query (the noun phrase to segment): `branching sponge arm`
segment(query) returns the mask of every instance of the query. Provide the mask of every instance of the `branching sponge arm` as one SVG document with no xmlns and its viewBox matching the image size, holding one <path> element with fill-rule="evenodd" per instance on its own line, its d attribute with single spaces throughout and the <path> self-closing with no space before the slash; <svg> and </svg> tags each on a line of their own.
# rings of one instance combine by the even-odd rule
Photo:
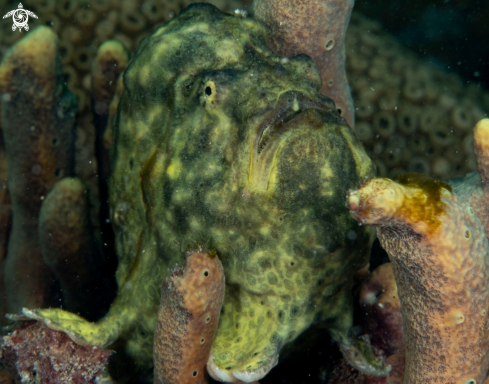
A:
<svg viewBox="0 0 489 384">
<path fill-rule="evenodd" d="M 253 4 L 254 17 L 265 24 L 268 30 L 270 44 L 276 54 L 284 56 L 294 56 L 300 54 L 306 54 L 311 57 L 318 68 L 321 75 L 322 83 L 321 93 L 333 99 L 337 107 L 350 126 L 354 127 L 354 109 L 345 69 L 345 49 L 344 42 L 347 27 L 349 23 L 354 0 L 310 0 L 306 1 L 288 0 L 255 0 Z"/>
<path fill-rule="evenodd" d="M 450 185 L 435 181 L 423 175 L 408 174 L 401 177 L 399 183 L 388 179 L 370 179 L 348 195 L 348 204 L 352 214 L 360 223 L 377 227 L 378 239 L 391 258 L 401 303 L 406 353 L 406 365 L 404 384 L 445 382 L 462 383 L 482 383 L 486 376 L 489 365 L 489 293 L 489 244 L 484 232 L 484 227 L 471 206 L 452 193 Z"/>
</svg>

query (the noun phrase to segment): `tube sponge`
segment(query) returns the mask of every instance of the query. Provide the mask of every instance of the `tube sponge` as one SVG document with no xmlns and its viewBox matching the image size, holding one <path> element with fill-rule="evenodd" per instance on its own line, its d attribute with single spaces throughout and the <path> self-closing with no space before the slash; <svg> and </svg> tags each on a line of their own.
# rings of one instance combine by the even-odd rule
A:
<svg viewBox="0 0 489 384">
<path fill-rule="evenodd" d="M 484 232 L 484 228 L 471 206 L 452 193 L 452 188 L 447 184 L 435 181 L 423 175 L 408 174 L 399 178 L 399 182 L 379 178 L 368 180 L 356 190 L 349 193 L 348 202 L 352 216 L 361 223 L 376 227 L 379 240 L 391 259 L 401 302 L 406 358 L 404 384 L 445 382 L 468 383 L 482 383 L 486 376 L 489 366 L 489 244 Z"/>
<path fill-rule="evenodd" d="M 255 0 L 253 5 L 254 9 L 254 17 L 266 25 L 269 33 L 269 41 L 276 54 L 284 56 L 294 56 L 300 54 L 306 54 L 310 56 L 318 68 L 322 79 L 321 93 L 333 99 L 340 113 L 346 120 L 350 126 L 354 127 L 354 115 L 353 104 L 345 68 L 345 48 L 344 44 L 346 31 L 349 22 L 354 1 L 350 0 L 341 1 L 337 0 L 299 2 L 288 0 Z"/>
<path fill-rule="evenodd" d="M 171 275 L 163 282 L 161 290 L 161 301 L 157 319 L 154 345 L 155 383 L 183 384 L 192 382 L 198 384 L 208 382 L 206 369 L 206 365 L 217 328 L 224 295 L 225 281 L 222 265 L 215 253 L 199 250 L 195 252 L 188 252 L 184 267 L 177 267 L 171 271 Z"/>
<path fill-rule="evenodd" d="M 122 43 L 116 40 L 110 40 L 103 43 L 98 50 L 91 70 L 92 78 L 92 91 L 94 102 L 94 110 L 96 114 L 107 114 L 110 103 L 115 92 L 118 76 L 124 71 L 128 64 L 130 57 L 129 52 Z"/>
<path fill-rule="evenodd" d="M 6 288 L 10 293 L 8 299 L 9 312 L 17 312 L 23 307 L 44 307 L 55 304 L 52 293 L 54 277 L 42 258 L 38 237 L 38 216 L 42 201 L 59 179 L 73 173 L 74 129 L 76 101 L 72 94 L 67 90 L 61 75 L 61 65 L 58 55 L 58 40 L 54 32 L 48 27 L 38 27 L 16 43 L 7 53 L 0 67 L 0 94 L 2 94 L 2 128 L 5 142 L 9 175 L 8 184 L 14 220 L 8 246 L 8 252 L 5 268 Z"/>
<path fill-rule="evenodd" d="M 451 182 L 454 192 L 457 196 L 470 204 L 478 217 L 484 225 L 486 235 L 489 239 L 489 119 L 486 118 L 479 121 L 474 129 L 473 140 L 468 141 L 466 150 L 469 151 L 469 147 L 473 147 L 473 151 L 475 152 L 478 174 L 475 173 L 469 174 L 462 180 L 455 180 Z"/>
<path fill-rule="evenodd" d="M 102 253 L 95 240 L 89 218 L 89 207 L 86 188 L 78 178 L 65 178 L 57 183 L 47 196 L 42 205 L 39 218 L 39 237 L 43 259 L 59 280 L 62 290 L 63 308 L 75 313 L 81 314 L 89 320 L 95 320 L 99 318 L 105 313 L 113 298 L 116 287 L 115 279 L 110 279 L 111 274 L 107 267 Z"/>
</svg>

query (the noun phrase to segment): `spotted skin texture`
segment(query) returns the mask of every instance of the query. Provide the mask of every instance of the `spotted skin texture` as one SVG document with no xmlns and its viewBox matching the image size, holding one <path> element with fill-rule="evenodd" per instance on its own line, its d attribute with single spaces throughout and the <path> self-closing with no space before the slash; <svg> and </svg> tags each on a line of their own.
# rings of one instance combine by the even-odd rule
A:
<svg viewBox="0 0 489 384">
<path fill-rule="evenodd" d="M 392 262 L 402 309 L 406 359 L 404 384 L 425 383 L 473 384 L 484 382 L 489 366 L 489 280 L 488 271 L 489 245 L 484 233 L 484 228 L 471 206 L 452 193 L 448 185 L 436 182 L 424 176 L 410 175 L 402 179 L 403 185 L 388 179 L 371 179 L 357 190 L 350 193 L 348 201 L 353 216 L 361 223 L 377 227 L 377 233 L 382 246 L 386 249 Z"/>
<path fill-rule="evenodd" d="M 367 264 L 373 232 L 356 224 L 344 204 L 345 194 L 363 178 L 373 176 L 374 167 L 352 130 L 338 114 L 332 101 L 320 94 L 320 77 L 311 59 L 304 55 L 291 58 L 278 57 L 267 47 L 264 28 L 259 22 L 223 14 L 210 4 L 192 5 L 142 42 L 124 74 L 124 85 L 115 122 L 110 185 L 111 222 L 114 228 L 119 264 L 117 274 L 119 293 L 107 316 L 96 324 L 83 323 L 75 315 L 55 310 L 30 311 L 31 316 L 48 319 L 51 326 L 65 329 L 75 340 L 108 346 L 117 340 L 116 357 L 128 356 L 140 372 L 152 368 L 153 335 L 160 296 L 159 287 L 168 270 L 181 261 L 180 252 L 200 244 L 216 249 L 225 271 L 226 290 L 219 328 L 213 346 L 212 366 L 223 372 L 227 380 L 259 380 L 276 364 L 280 349 L 312 324 L 325 322 L 333 338 L 349 348 L 356 343 L 351 339 L 352 313 L 351 285 L 354 273 Z"/>
</svg>

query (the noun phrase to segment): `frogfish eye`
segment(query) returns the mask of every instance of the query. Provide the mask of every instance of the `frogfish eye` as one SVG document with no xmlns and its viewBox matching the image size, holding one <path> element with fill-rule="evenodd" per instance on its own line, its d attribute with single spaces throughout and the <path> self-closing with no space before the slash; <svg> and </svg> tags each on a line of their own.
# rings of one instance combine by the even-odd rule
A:
<svg viewBox="0 0 489 384">
<path fill-rule="evenodd" d="M 217 94 L 215 82 L 211 80 L 209 80 L 204 83 L 201 94 L 201 102 L 204 107 L 209 103 L 211 104 L 215 104 Z"/>
</svg>

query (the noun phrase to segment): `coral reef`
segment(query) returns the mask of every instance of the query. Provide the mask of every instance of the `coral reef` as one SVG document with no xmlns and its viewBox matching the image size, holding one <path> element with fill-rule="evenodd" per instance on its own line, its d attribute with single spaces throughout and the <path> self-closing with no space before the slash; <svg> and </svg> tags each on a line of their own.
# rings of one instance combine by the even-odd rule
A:
<svg viewBox="0 0 489 384">
<path fill-rule="evenodd" d="M 448 184 L 437 182 L 425 176 L 416 174 L 407 174 L 398 178 L 399 182 L 381 178 L 371 179 L 349 194 L 348 203 L 352 214 L 360 223 L 376 227 L 379 240 L 391 259 L 401 302 L 405 343 L 406 363 L 404 383 L 467 382 L 484 382 L 489 366 L 489 320 L 487 312 L 489 307 L 489 244 L 484 232 L 484 228 L 471 206 L 453 194 Z"/>
<path fill-rule="evenodd" d="M 2 127 L 6 150 L 9 194 L 12 202 L 13 222 L 9 241 L 4 273 L 6 288 L 8 292 L 8 310 L 16 313 L 23 307 L 42 307 L 56 305 L 54 291 L 55 276 L 44 263 L 38 236 L 38 217 L 42 201 L 60 178 L 73 174 L 73 153 L 76 101 L 62 84 L 60 62 L 56 59 L 57 51 L 57 37 L 50 28 L 42 27 L 31 32 L 9 50 L 0 67 L 0 94 L 2 94 Z"/>
<path fill-rule="evenodd" d="M 382 31 L 379 24 L 353 12 L 346 39 L 347 72 L 352 91 L 356 117 L 355 132 L 376 164 L 379 176 L 394 177 L 405 172 L 417 172 L 445 180 L 476 170 L 472 144 L 472 128 L 489 108 L 489 94 L 475 85 L 465 85 L 461 78 L 454 74 L 448 73 L 433 65 L 421 60 L 386 33 Z"/>
<path fill-rule="evenodd" d="M 75 384 L 94 384 L 100 382 L 105 365 L 112 352 L 95 347 L 78 345 L 72 342 L 65 333 L 53 330 L 39 322 L 25 321 L 19 329 L 4 337 L 0 350 L 0 362 L 5 365 L 13 376 L 17 384 L 52 383 Z"/>
<path fill-rule="evenodd" d="M 344 194 L 364 177 L 373 175 L 374 168 L 352 130 L 338 114 L 331 100 L 319 94 L 320 78 L 310 58 L 302 55 L 284 62 L 267 48 L 263 25 L 253 20 L 226 15 L 209 5 L 192 6 L 142 43 L 124 74 L 124 88 L 120 100 L 112 152 L 110 188 L 111 221 L 114 227 L 119 265 L 117 272 L 119 292 L 108 314 L 97 323 L 85 322 L 74 314 L 52 308 L 27 311 L 28 315 L 67 332 L 73 340 L 104 346 L 115 342 L 116 356 L 129 356 L 137 373 L 152 368 L 153 338 L 160 283 L 165 270 L 176 263 L 180 248 L 196 241 L 202 244 L 213 243 L 225 268 L 226 292 L 220 326 L 213 347 L 214 364 L 227 376 L 220 379 L 250 381 L 261 379 L 277 362 L 279 350 L 312 324 L 327 320 L 328 331 L 346 353 L 357 352 L 357 341 L 351 336 L 352 314 L 351 288 L 355 272 L 366 266 L 373 232 L 357 226 L 344 205 Z M 358 352 L 354 360 L 357 368 L 381 375 L 386 370 Z"/>
<path fill-rule="evenodd" d="M 277 55 L 284 56 L 294 56 L 300 54 L 306 54 L 312 58 L 321 76 L 322 84 L 321 93 L 332 98 L 341 115 L 346 119 L 349 125 L 353 127 L 355 119 L 352 99 L 345 69 L 345 51 L 344 40 L 354 1 L 350 0 L 336 0 L 300 2 L 288 0 L 255 0 L 253 4 L 254 17 L 265 24 L 268 30 L 268 38 L 270 46 Z"/>
<path fill-rule="evenodd" d="M 371 353 L 368 337 L 359 341 L 352 335 L 352 275 L 365 270 L 373 233 L 367 227 L 356 227 L 343 205 L 345 193 L 366 176 L 373 176 L 373 166 L 332 103 L 318 94 L 319 76 L 311 61 L 304 56 L 286 59 L 270 54 L 262 28 L 250 19 L 223 17 L 204 7 L 189 9 L 142 44 L 123 81 L 130 55 L 144 36 L 148 36 L 165 20 L 178 12 L 184 2 L 32 1 L 28 5 L 61 37 L 62 68 L 55 64 L 56 40 L 50 35 L 50 50 L 37 45 L 30 56 L 30 67 L 34 67 L 32 57 L 42 50 L 39 67 L 58 82 L 30 81 L 37 72 L 22 70 L 22 60 L 12 63 L 12 52 L 24 51 L 31 34 L 6 55 L 2 70 L 10 71 L 3 78 L 9 92 L 1 92 L 7 152 L 20 147 L 20 140 L 31 138 L 21 154 L 8 162 L 10 181 L 14 186 L 20 175 L 38 174 L 48 187 L 22 194 L 0 189 L 0 294 L 5 276 L 12 282 L 15 273 L 29 273 L 27 290 L 35 286 L 50 303 L 26 304 L 32 307 L 51 304 L 53 309 L 25 310 L 26 316 L 66 332 L 75 342 L 107 347 L 118 350 L 111 363 L 111 374 L 117 379 L 149 375 L 161 277 L 176 262 L 181 249 L 195 248 L 195 243 L 218 249 L 228 283 L 221 324 L 208 366 L 216 379 L 246 383 L 264 377 L 277 361 L 279 350 L 312 324 L 325 324 L 346 358 L 336 370 L 338 382 L 401 383 L 404 368 L 400 342 L 398 303 L 386 294 L 375 301 L 377 289 L 391 281 L 385 269 L 374 274 L 370 286 L 364 286 L 362 303 L 381 328 L 367 321 L 373 352 L 384 357 L 394 370 L 386 377 L 365 377 L 365 373 L 380 374 L 387 372 Z M 459 78 L 422 63 L 380 31 L 378 25 L 357 14 L 346 37 L 349 76 L 357 103 L 357 136 L 364 140 L 382 175 L 398 175 L 405 167 L 445 178 L 475 169 L 475 158 L 465 163 L 465 157 L 473 152 L 470 128 L 489 104 L 489 97 L 474 86 L 464 86 Z M 476 173 L 450 183 L 459 202 L 468 201 L 486 225 L 486 121 L 479 122 L 474 141 L 482 179 Z M 62 86 L 60 73 L 80 103 L 75 156 L 66 160 L 59 158 L 61 151 L 73 154 L 73 132 L 61 144 L 41 118 L 42 133 L 14 129 L 33 125 L 43 103 L 50 99 L 52 104 L 43 104 L 51 121 L 67 119 L 73 125 L 73 115 L 54 107 L 61 97 L 61 108 L 73 108 L 73 100 Z M 113 223 L 120 265 L 117 273 L 119 292 L 107 317 L 97 321 L 113 293 Z M 10 169 L 29 158 L 48 153 L 61 166 L 55 178 L 43 172 L 52 171 L 52 163 L 28 163 L 25 169 Z M 31 280 L 29 270 L 20 271 L 19 259 L 33 244 L 33 262 L 26 266 L 48 282 Z M 0 58 L 6 47 L 25 34 L 0 33 Z M 31 216 L 28 240 L 19 241 L 15 226 Z M 0 146 L 0 183 L 7 183 L 7 162 Z M 36 197 L 29 212 L 19 210 L 19 197 Z M 7 240 L 25 248 L 15 257 L 7 257 Z M 336 37 L 319 43 L 327 50 L 341 47 Z M 111 169 L 114 172 L 110 195 L 104 183 Z M 10 198 L 12 197 L 14 228 L 10 240 Z M 182 20 L 196 21 L 189 31 Z M 14 90 L 25 92 L 13 103 Z M 38 92 L 55 84 L 56 92 Z M 7 303 L 0 297 L 0 317 Z M 332 30 L 343 36 L 340 22 Z"/>
<path fill-rule="evenodd" d="M 224 296 L 225 284 L 224 272 L 220 261 L 215 253 L 200 249 L 187 252 L 185 266 L 174 268 L 168 278 L 163 281 L 160 307 L 157 317 L 154 346 L 155 383 L 163 383 L 182 384 L 190 382 L 198 384 L 209 382 L 206 366 L 219 321 L 220 313 Z"/>
</svg>

